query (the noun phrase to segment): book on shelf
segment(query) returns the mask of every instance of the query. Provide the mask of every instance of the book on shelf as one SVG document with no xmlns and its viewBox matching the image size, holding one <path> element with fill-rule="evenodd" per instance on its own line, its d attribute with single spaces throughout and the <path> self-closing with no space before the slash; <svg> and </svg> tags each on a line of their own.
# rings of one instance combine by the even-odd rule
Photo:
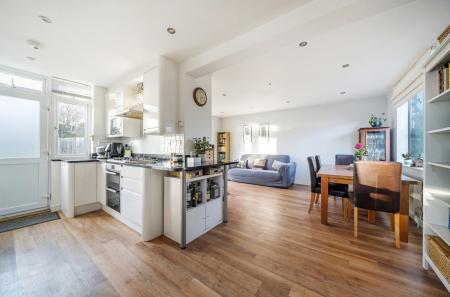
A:
<svg viewBox="0 0 450 297">
<path fill-rule="evenodd" d="M 439 93 L 442 93 L 449 89 L 450 85 L 450 76 L 449 74 L 450 62 L 443 66 L 442 66 L 438 69 L 438 73 Z"/>
</svg>

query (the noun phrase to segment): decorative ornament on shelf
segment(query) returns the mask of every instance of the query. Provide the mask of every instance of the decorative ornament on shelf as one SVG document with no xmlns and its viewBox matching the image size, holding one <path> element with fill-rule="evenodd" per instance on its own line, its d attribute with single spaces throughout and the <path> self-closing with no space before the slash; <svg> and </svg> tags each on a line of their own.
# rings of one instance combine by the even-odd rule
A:
<svg viewBox="0 0 450 297">
<path fill-rule="evenodd" d="M 412 155 L 409 153 L 404 153 L 401 155 L 404 159 L 403 163 L 405 166 L 412 167 L 414 163 L 412 159 Z"/>
<path fill-rule="evenodd" d="M 356 145 L 355 143 L 355 161 L 364 160 L 366 159 L 368 154 L 367 147 L 367 146 L 361 143 L 357 143 Z"/>
<path fill-rule="evenodd" d="M 370 116 L 368 123 L 372 126 L 371 127 L 377 128 L 375 127 L 381 127 L 383 123 L 387 121 L 386 116 L 385 118 L 385 113 L 383 112 L 380 117 L 378 117 L 373 114 L 371 114 L 371 118 Z"/>
</svg>

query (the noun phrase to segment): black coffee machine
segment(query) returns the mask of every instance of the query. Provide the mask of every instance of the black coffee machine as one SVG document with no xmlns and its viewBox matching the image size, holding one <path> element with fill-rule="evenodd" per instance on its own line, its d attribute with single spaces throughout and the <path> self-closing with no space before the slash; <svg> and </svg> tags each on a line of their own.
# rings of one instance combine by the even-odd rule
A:
<svg viewBox="0 0 450 297">
<path fill-rule="evenodd" d="M 121 143 L 111 143 L 109 144 L 108 144 L 105 150 L 105 151 L 107 158 L 119 158 L 124 156 L 124 145 Z"/>
</svg>

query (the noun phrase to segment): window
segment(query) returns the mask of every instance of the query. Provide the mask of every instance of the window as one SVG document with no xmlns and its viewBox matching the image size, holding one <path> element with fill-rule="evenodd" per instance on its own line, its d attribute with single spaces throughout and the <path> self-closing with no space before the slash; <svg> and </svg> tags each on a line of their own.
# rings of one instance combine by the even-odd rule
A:
<svg viewBox="0 0 450 297">
<path fill-rule="evenodd" d="M 409 134 L 408 141 L 409 152 L 414 160 L 422 157 L 424 144 L 424 111 L 423 92 L 419 92 L 408 102 L 409 112 L 408 123 L 409 131 L 408 136 Z"/>
<path fill-rule="evenodd" d="M 423 154 L 424 142 L 424 95 L 423 91 L 419 91 L 410 98 L 410 100 L 397 108 L 397 160 L 403 160 L 402 154 L 409 153 L 413 159 L 421 158 Z"/>
<path fill-rule="evenodd" d="M 29 78 L 12 74 L 10 73 L 0 72 L 0 84 L 4 87 L 17 88 L 21 88 L 38 91 L 43 91 L 43 89 L 44 81 L 41 79 L 37 79 Z"/>
<path fill-rule="evenodd" d="M 57 98 L 56 109 L 56 127 L 57 131 L 56 140 L 56 154 L 62 156 L 76 156 L 88 154 L 88 104 L 77 100 L 72 99 L 72 100 L 55 96 Z"/>
<path fill-rule="evenodd" d="M 30 158 L 40 158 L 40 102 L 35 100 L 25 99 L 0 95 L 0 101 L 1 105 L 0 112 L 0 140 L 0 159 L 4 159 L 15 158 L 19 159 Z"/>
</svg>

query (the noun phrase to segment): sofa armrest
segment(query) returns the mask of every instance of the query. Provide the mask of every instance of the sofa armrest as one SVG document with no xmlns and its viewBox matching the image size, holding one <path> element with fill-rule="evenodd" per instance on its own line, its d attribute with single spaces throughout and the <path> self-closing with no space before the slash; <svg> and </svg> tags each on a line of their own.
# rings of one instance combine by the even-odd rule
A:
<svg viewBox="0 0 450 297">
<path fill-rule="evenodd" d="M 293 184 L 295 179 L 296 169 L 296 163 L 294 162 L 290 162 L 289 164 L 283 165 L 278 169 L 278 173 L 281 175 L 283 183 L 286 183 L 288 187 L 289 186 Z"/>
</svg>

